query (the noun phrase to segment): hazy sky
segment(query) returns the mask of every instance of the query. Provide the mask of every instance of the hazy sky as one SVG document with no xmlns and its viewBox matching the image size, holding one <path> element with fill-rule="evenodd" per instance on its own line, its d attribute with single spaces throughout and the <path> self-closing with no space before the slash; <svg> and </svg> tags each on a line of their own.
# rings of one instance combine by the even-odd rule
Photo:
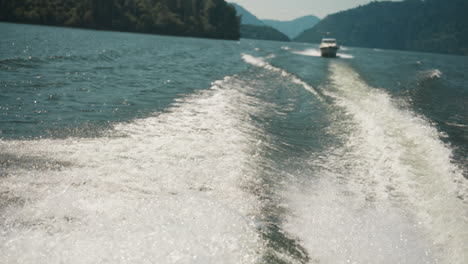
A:
<svg viewBox="0 0 468 264">
<path fill-rule="evenodd" d="M 372 1 L 370 0 L 227 0 L 227 2 L 233 2 L 239 4 L 261 19 L 291 20 L 306 15 L 315 15 L 322 18 L 329 14 L 355 7 L 361 4 L 366 4 Z"/>
</svg>

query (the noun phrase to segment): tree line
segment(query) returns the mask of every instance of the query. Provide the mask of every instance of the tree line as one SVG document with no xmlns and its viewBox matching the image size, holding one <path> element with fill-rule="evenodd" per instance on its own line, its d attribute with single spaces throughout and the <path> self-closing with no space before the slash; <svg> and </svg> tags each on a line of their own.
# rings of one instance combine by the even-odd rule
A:
<svg viewBox="0 0 468 264">
<path fill-rule="evenodd" d="M 288 36 L 274 28 L 269 26 L 265 26 L 251 25 L 247 24 L 245 25 L 241 25 L 240 31 L 241 33 L 241 37 L 244 38 L 255 39 L 280 41 L 289 42 L 290 40 Z"/>
<path fill-rule="evenodd" d="M 86 28 L 171 35 L 227 39 L 237 40 L 240 36 L 240 20 L 236 13 L 235 8 L 222 0 L 0 0 L 0 21 Z"/>
<path fill-rule="evenodd" d="M 328 34 L 336 38 L 343 45 L 373 48 L 395 49 L 458 54 L 468 55 L 468 0 L 406 0 L 399 2 L 373 2 L 369 4 L 328 16 L 313 28 L 306 31 L 293 40 L 297 41 L 317 43 Z"/>
</svg>

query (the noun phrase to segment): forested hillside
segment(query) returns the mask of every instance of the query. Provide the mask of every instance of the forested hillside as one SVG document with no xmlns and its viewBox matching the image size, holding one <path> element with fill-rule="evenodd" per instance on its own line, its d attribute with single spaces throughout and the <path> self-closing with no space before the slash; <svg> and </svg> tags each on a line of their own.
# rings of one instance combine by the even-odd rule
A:
<svg viewBox="0 0 468 264">
<path fill-rule="evenodd" d="M 328 33 L 332 36 L 337 38 L 340 43 L 344 45 L 374 48 L 395 49 L 468 55 L 468 0 L 408 0 L 400 2 L 373 2 L 367 5 L 341 12 L 328 16 L 315 26 L 293 40 L 297 41 L 318 43 Z"/>
<path fill-rule="evenodd" d="M 267 26 L 245 25 L 241 25 L 241 37 L 244 38 L 256 39 L 265 40 L 282 41 L 286 41 L 286 42 L 290 41 L 289 37 L 284 34 L 281 32 L 271 27 Z"/>
<path fill-rule="evenodd" d="M 172 35 L 230 39 L 240 39 L 239 19 L 234 8 L 223 0 L 98 0 L 51 0 L 47 1 L 35 0 L 0 0 L 0 21 L 76 27 L 110 30 L 151 33 Z"/>
</svg>

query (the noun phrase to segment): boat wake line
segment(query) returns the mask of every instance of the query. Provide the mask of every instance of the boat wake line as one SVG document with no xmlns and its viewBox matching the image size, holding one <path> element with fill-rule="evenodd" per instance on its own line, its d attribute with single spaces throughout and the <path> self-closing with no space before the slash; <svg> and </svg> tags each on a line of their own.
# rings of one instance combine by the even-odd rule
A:
<svg viewBox="0 0 468 264">
<path fill-rule="evenodd" d="M 307 50 L 299 51 L 291 51 L 291 53 L 299 55 L 317 57 L 322 57 L 321 53 L 319 49 L 305 49 Z M 342 53 L 338 52 L 337 55 L 338 58 L 351 59 L 355 58 L 354 57 L 353 55 L 347 54 Z"/>
<path fill-rule="evenodd" d="M 273 66 L 267 62 L 266 62 L 264 58 L 259 57 L 255 57 L 251 55 L 247 54 L 242 54 L 242 59 L 247 63 L 257 67 L 263 68 L 267 70 L 279 73 L 281 76 L 289 78 L 293 83 L 303 86 L 303 87 L 314 95 L 318 99 L 321 101 L 324 101 L 324 98 L 311 86 L 293 74 L 290 73 L 280 68 Z"/>
</svg>

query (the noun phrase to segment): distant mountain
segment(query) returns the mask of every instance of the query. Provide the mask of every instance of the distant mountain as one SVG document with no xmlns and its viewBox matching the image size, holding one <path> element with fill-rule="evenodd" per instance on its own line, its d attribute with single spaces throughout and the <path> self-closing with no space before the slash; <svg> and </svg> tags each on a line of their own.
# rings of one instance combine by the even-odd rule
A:
<svg viewBox="0 0 468 264">
<path fill-rule="evenodd" d="M 304 31 L 304 30 L 309 29 L 316 25 L 320 20 L 318 17 L 311 15 L 295 19 L 291 21 L 266 20 L 266 19 L 262 20 L 265 24 L 274 28 L 286 34 L 291 39 L 296 37 Z"/>
<path fill-rule="evenodd" d="M 265 24 L 259 19 L 254 15 L 241 6 L 235 3 L 229 3 L 233 6 L 234 6 L 238 15 L 241 16 L 241 24 L 246 25 L 250 25 L 265 26 Z"/>
<path fill-rule="evenodd" d="M 277 30 L 273 28 L 268 26 L 246 25 L 241 25 L 240 29 L 240 33 L 242 38 L 258 39 L 265 40 L 286 41 L 290 41 L 289 37 Z"/>
<path fill-rule="evenodd" d="M 266 40 L 285 41 L 290 41 L 290 38 L 283 33 L 272 27 L 266 25 L 259 19 L 254 15 L 241 6 L 234 3 L 229 3 L 236 8 L 237 15 L 241 16 L 241 21 L 240 32 L 241 38 L 245 38 Z"/>
<path fill-rule="evenodd" d="M 395 49 L 468 55 L 468 0 L 406 0 L 399 2 L 373 2 L 369 4 L 328 16 L 311 29 L 307 30 L 297 37 L 294 41 L 318 43 L 328 32 L 342 44 L 349 46 L 356 46 L 372 48 Z"/>
</svg>

